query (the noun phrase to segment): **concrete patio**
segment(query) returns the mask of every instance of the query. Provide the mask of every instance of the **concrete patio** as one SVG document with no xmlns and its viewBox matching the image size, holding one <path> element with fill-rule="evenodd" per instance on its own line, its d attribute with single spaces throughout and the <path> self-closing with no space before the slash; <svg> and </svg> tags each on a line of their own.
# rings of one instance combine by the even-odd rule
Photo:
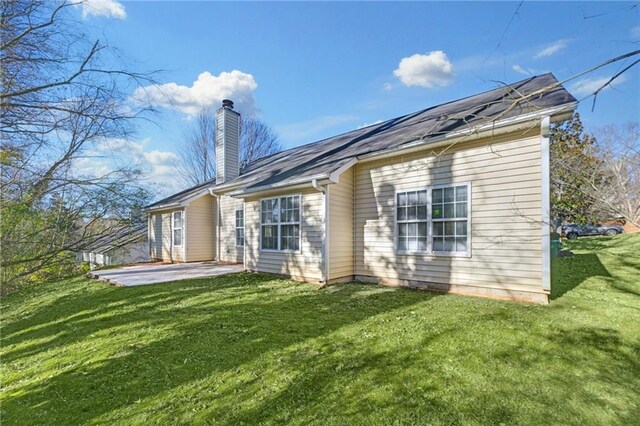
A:
<svg viewBox="0 0 640 426">
<path fill-rule="evenodd" d="M 114 285 L 127 287 L 152 284 L 186 279 L 195 278 L 210 277 L 232 273 L 243 272 L 243 264 L 226 264 L 210 262 L 195 262 L 193 263 L 167 264 L 146 264 L 94 271 L 87 273 L 90 277 L 106 281 Z"/>
</svg>

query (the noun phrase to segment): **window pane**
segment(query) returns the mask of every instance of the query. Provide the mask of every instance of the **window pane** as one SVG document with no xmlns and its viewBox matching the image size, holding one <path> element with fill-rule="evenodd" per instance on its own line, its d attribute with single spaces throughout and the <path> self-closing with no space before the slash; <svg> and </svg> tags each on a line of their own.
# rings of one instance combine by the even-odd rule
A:
<svg viewBox="0 0 640 426">
<path fill-rule="evenodd" d="M 427 249 L 427 238 L 425 237 L 422 237 L 418 238 L 418 250 L 421 251 L 426 251 Z"/>
<path fill-rule="evenodd" d="M 418 192 L 418 200 L 419 204 L 424 205 L 428 204 L 427 203 L 427 191 L 425 190 Z"/>
<path fill-rule="evenodd" d="M 461 237 L 463 238 L 458 237 L 457 239 L 456 237 L 456 251 L 465 252 L 467 251 L 467 238 L 465 237 Z"/>
<path fill-rule="evenodd" d="M 407 220 L 407 208 L 405 207 L 399 207 L 398 210 L 398 220 L 402 221 Z"/>
<path fill-rule="evenodd" d="M 442 252 L 444 249 L 444 243 L 442 238 L 435 238 L 434 236 L 433 243 L 433 250 L 438 252 Z"/>
<path fill-rule="evenodd" d="M 466 201 L 467 199 L 467 186 L 460 186 L 456 187 L 456 201 Z"/>
<path fill-rule="evenodd" d="M 405 206 L 407 203 L 407 194 L 405 193 L 399 193 L 398 196 L 398 206 Z"/>
<path fill-rule="evenodd" d="M 456 217 L 459 218 L 465 218 L 467 215 L 467 202 L 465 201 L 466 202 L 456 203 Z"/>
<path fill-rule="evenodd" d="M 244 246 L 244 230 L 243 228 L 239 228 L 237 229 L 236 230 L 236 245 L 239 246 Z"/>
<path fill-rule="evenodd" d="M 182 245 L 182 231 L 179 229 L 177 229 L 173 231 L 173 236 L 174 240 L 173 241 L 174 245 L 178 245 L 176 246 Z"/>
<path fill-rule="evenodd" d="M 421 205 L 417 207 L 417 219 L 420 220 L 427 220 L 427 206 L 425 205 Z"/>
<path fill-rule="evenodd" d="M 454 218 L 454 204 L 445 204 L 444 207 L 444 218 Z"/>
<path fill-rule="evenodd" d="M 277 225 L 267 225 L 262 227 L 262 249 L 278 249 L 278 229 Z"/>
<path fill-rule="evenodd" d="M 454 188 L 452 187 L 448 188 L 445 188 L 444 191 L 444 202 L 453 202 L 454 200 Z"/>
<path fill-rule="evenodd" d="M 407 246 L 406 239 L 405 237 L 399 237 L 398 240 L 398 249 L 401 251 L 405 251 L 407 250 Z"/>
<path fill-rule="evenodd" d="M 398 235 L 401 237 L 405 237 L 407 234 L 407 228 L 408 224 L 404 223 L 400 223 L 402 224 L 398 224 Z"/>
<path fill-rule="evenodd" d="M 432 192 L 432 202 L 435 203 L 442 203 L 443 199 L 443 190 L 441 189 L 434 189 Z"/>
<path fill-rule="evenodd" d="M 407 208 L 407 219 L 410 220 L 417 220 L 417 207 L 415 206 L 410 206 L 408 207 Z"/>
<path fill-rule="evenodd" d="M 442 214 L 442 205 L 440 204 L 436 205 L 435 203 L 432 207 L 432 218 L 438 219 L 443 217 Z"/>
<path fill-rule="evenodd" d="M 409 223 L 408 226 L 407 235 L 410 236 L 417 236 L 417 224 L 415 223 Z"/>
<path fill-rule="evenodd" d="M 433 223 L 433 228 L 434 236 L 440 236 L 444 235 L 444 223 L 440 222 L 435 222 L 437 223 Z"/>
<path fill-rule="evenodd" d="M 174 228 L 181 228 L 182 226 L 182 212 L 175 212 L 173 216 L 174 224 Z"/>
<path fill-rule="evenodd" d="M 408 203 L 410 206 L 414 206 L 417 205 L 417 200 L 418 200 L 416 192 L 411 192 L 409 193 L 408 194 Z"/>
<path fill-rule="evenodd" d="M 465 222 L 456 222 L 456 235 L 459 236 L 466 236 L 467 234 L 467 223 Z"/>
<path fill-rule="evenodd" d="M 278 199 L 274 199 L 273 201 L 272 199 L 272 208 L 271 223 L 277 223 L 278 221 L 279 213 L 280 211 Z"/>
<path fill-rule="evenodd" d="M 445 222 L 445 235 L 451 236 L 455 235 L 455 222 Z"/>
<path fill-rule="evenodd" d="M 445 237 L 444 240 L 444 251 L 446 252 L 450 252 L 455 251 L 455 238 L 453 237 Z"/>
<path fill-rule="evenodd" d="M 418 236 L 422 237 L 426 237 L 427 235 L 427 223 L 425 222 L 423 223 L 418 223 Z"/>
<path fill-rule="evenodd" d="M 282 225 L 281 228 L 282 233 L 281 242 L 281 250 L 299 250 L 299 225 Z"/>
<path fill-rule="evenodd" d="M 418 247 L 417 240 L 418 239 L 414 237 L 410 237 L 408 240 L 408 250 L 411 251 L 417 251 Z"/>
</svg>

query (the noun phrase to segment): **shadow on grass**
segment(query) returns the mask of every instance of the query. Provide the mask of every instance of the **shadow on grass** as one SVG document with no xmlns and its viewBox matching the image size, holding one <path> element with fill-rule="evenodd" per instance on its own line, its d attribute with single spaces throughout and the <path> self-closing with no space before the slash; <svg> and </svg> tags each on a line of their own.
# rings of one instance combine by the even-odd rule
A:
<svg viewBox="0 0 640 426">
<path fill-rule="evenodd" d="M 586 280 L 591 277 L 598 276 L 611 278 L 611 276 L 596 254 L 590 253 L 586 254 L 577 254 L 572 257 L 562 258 L 554 258 L 552 266 L 552 283 L 550 299 L 555 300 L 577 287 Z"/>
<path fill-rule="evenodd" d="M 347 285 L 324 291 L 313 291 L 308 285 L 288 282 L 257 274 L 238 274 L 208 279 L 197 279 L 167 284 L 71 295 L 60 300 L 53 306 L 7 327 L 3 346 L 19 345 L 24 346 L 4 353 L 3 362 L 25 363 L 25 357 L 42 357 L 28 362 L 42 362 L 43 353 L 54 358 L 53 365 L 48 364 L 45 378 L 32 380 L 13 396 L 4 398 L 2 407 L 6 424 L 25 421 L 24 413 L 34 410 L 46 414 L 47 423 L 87 422 L 106 413 L 212 375 L 230 372 L 263 355 L 334 331 L 372 316 L 434 298 L 439 295 L 399 291 L 392 299 L 385 292 L 371 291 L 376 287 L 361 285 Z M 60 362 L 76 362 L 76 366 L 59 371 L 55 359 L 61 355 Z M 132 341 L 142 330 L 155 333 L 144 342 Z M 114 338 L 122 351 L 110 355 Z M 75 353 L 71 360 L 66 353 Z"/>
</svg>

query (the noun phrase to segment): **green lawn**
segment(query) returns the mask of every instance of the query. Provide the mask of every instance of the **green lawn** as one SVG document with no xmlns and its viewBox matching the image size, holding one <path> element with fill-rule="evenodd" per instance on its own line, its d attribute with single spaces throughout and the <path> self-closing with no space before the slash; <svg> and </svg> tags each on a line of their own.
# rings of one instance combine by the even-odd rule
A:
<svg viewBox="0 0 640 426">
<path fill-rule="evenodd" d="M 188 423 L 399 424 L 412 423 L 459 424 L 637 424 L 640 414 L 640 235 L 576 240 L 570 244 L 577 256 L 556 261 L 553 302 L 545 306 L 354 284 L 335 286 L 320 290 L 313 286 L 260 275 L 245 274 L 133 288 L 118 288 L 81 278 L 21 290 L 2 300 L 2 424 L 167 424 Z"/>
</svg>

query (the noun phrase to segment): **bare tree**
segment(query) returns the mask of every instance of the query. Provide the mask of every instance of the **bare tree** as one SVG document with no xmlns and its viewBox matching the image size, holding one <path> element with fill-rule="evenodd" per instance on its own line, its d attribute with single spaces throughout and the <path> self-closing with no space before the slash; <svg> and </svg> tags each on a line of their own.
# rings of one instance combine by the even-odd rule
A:
<svg viewBox="0 0 640 426">
<path fill-rule="evenodd" d="M 241 123 L 241 140 L 240 142 L 241 168 L 258 159 L 280 152 L 282 147 L 277 136 L 269 126 L 262 121 L 251 117 L 243 117 Z"/>
<path fill-rule="evenodd" d="M 145 191 L 138 184 L 140 172 L 134 165 L 111 163 L 107 170 L 93 170 L 90 166 L 97 147 L 115 139 L 125 141 L 133 132 L 133 120 L 141 116 L 142 110 L 133 108 L 125 102 L 133 87 L 150 81 L 149 76 L 128 71 L 124 59 L 99 41 L 88 39 L 71 9 L 74 3 L 39 0 L 10 0 L 1 3 L 2 16 L 0 23 L 1 83 L 0 150 L 1 172 L 0 223 L 2 252 L 0 258 L 3 285 L 57 270 L 69 263 L 73 251 L 80 250 L 117 226 L 125 225 L 130 211 L 146 199 Z M 112 224 L 108 226 L 95 226 L 99 222 Z M 82 161 L 90 167 L 80 168 Z"/>
<path fill-rule="evenodd" d="M 200 111 L 197 116 L 184 131 L 183 136 L 183 142 L 178 151 L 181 163 L 177 168 L 180 177 L 185 185 L 190 186 L 195 186 L 199 184 L 215 178 L 216 161 L 215 160 L 215 118 L 214 111 L 209 108 Z"/>
<path fill-rule="evenodd" d="M 215 115 L 211 108 L 202 110 L 185 130 L 183 138 L 183 143 L 179 151 L 181 163 L 177 168 L 179 175 L 186 186 L 194 186 L 215 178 L 216 168 L 215 139 Z M 277 136 L 267 124 L 260 120 L 253 117 L 243 116 L 241 120 L 240 139 L 240 167 L 243 168 L 253 161 L 283 150 Z"/>
<path fill-rule="evenodd" d="M 597 143 L 595 149 L 599 163 L 598 167 L 599 173 L 593 173 L 588 182 L 590 191 L 594 199 L 595 206 L 602 215 L 611 218 L 622 218 L 636 226 L 640 226 L 640 128 L 637 122 L 624 125 L 612 125 L 599 128 L 594 132 Z"/>
</svg>

